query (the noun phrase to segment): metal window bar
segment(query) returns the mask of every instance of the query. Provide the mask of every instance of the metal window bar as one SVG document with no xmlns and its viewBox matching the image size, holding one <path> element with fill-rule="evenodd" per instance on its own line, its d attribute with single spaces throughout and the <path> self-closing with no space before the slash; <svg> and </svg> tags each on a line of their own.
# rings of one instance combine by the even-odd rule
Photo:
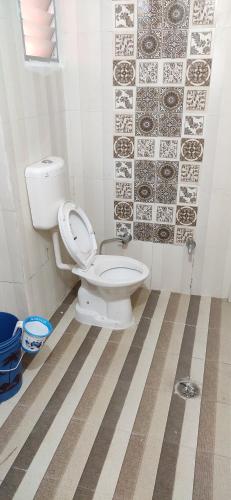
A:
<svg viewBox="0 0 231 500">
<path fill-rule="evenodd" d="M 24 22 L 22 11 L 22 4 L 24 0 L 18 0 L 19 9 L 21 25 L 22 34 L 24 50 L 24 57 L 26 61 L 30 61 L 51 62 L 59 62 L 58 46 L 57 33 L 57 24 L 56 11 L 55 0 L 51 0 L 48 2 L 49 4 L 46 12 L 52 14 L 52 18 L 51 22 L 49 26 L 53 31 L 52 38 L 51 36 L 50 40 L 53 44 L 53 49 L 51 55 L 48 57 L 37 55 L 33 55 L 29 54 L 26 45 L 26 37 L 24 27 Z M 37 40 L 38 46 L 39 50 L 39 37 Z M 39 6 L 39 0 L 36 2 Z M 42 42 L 45 41 L 41 37 Z"/>
</svg>

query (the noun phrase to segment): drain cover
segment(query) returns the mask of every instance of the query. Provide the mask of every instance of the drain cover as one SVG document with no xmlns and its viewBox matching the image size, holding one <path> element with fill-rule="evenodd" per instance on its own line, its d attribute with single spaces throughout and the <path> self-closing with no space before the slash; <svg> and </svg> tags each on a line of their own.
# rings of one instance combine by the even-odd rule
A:
<svg viewBox="0 0 231 500">
<path fill-rule="evenodd" d="M 187 399 L 194 398 L 200 395 L 200 390 L 197 384 L 189 379 L 183 379 L 176 383 L 175 389 L 176 393 L 181 397 Z"/>
</svg>

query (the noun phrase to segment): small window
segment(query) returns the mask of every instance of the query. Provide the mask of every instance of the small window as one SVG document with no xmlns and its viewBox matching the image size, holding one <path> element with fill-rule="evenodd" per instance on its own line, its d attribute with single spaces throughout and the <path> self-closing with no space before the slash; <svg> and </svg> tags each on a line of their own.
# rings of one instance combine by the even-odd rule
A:
<svg viewBox="0 0 231 500">
<path fill-rule="evenodd" d="M 25 54 L 25 59 L 31 61 L 29 60 L 45 61 L 49 62 L 53 61 L 58 62 L 57 30 L 56 29 L 55 0 L 19 0 L 21 23 Z"/>
</svg>

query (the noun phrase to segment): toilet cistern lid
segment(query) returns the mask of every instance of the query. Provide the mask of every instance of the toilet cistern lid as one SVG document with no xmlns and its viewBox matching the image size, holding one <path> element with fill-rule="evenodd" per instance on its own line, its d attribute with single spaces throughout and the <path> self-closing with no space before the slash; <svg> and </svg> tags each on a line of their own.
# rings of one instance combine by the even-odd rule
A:
<svg viewBox="0 0 231 500">
<path fill-rule="evenodd" d="M 85 213 L 81 208 L 77 208 L 74 203 L 66 201 L 60 207 L 58 213 L 58 220 L 60 232 L 64 245 L 71 256 L 81 269 L 88 269 L 95 259 L 95 257 L 97 250 L 97 245 L 95 235 L 91 224 Z"/>
</svg>

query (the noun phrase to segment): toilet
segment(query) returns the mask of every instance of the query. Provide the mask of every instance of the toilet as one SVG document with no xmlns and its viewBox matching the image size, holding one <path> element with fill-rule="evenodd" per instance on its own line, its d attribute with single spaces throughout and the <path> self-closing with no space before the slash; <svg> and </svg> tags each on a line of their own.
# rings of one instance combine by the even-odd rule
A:
<svg viewBox="0 0 231 500">
<path fill-rule="evenodd" d="M 78 291 L 75 316 L 78 321 L 86 324 L 118 330 L 130 327 L 134 322 L 131 303 L 131 295 L 142 285 L 149 275 L 149 270 L 145 264 L 129 257 L 113 255 L 98 255 L 96 238 L 91 223 L 84 211 L 68 199 L 64 161 L 57 157 L 49 157 L 26 168 L 25 175 L 33 225 L 35 229 L 52 230 L 52 236 L 57 267 L 63 270 L 68 270 L 81 278 L 81 285 Z M 62 262 L 59 233 L 60 234 L 65 247 L 75 264 L 67 264 Z"/>
</svg>

